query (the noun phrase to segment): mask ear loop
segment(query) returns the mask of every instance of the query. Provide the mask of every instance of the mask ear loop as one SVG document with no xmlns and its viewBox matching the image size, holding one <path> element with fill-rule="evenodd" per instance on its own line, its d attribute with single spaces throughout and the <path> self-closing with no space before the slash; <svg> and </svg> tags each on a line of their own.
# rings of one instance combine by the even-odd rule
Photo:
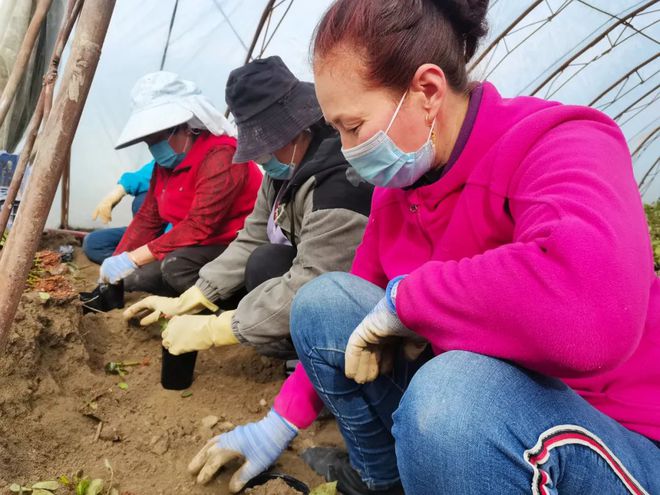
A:
<svg viewBox="0 0 660 495">
<path fill-rule="evenodd" d="M 297 143 L 295 143 L 294 146 L 292 157 L 291 157 L 289 165 L 293 167 L 297 166 L 296 165 L 294 162 L 296 152 L 297 148 Z"/>
<path fill-rule="evenodd" d="M 187 137 L 182 152 L 188 154 L 186 153 L 191 150 L 187 149 L 191 134 L 194 134 L 193 130 L 190 128 L 188 129 L 192 132 L 187 133 Z M 178 132 L 180 126 L 176 126 L 178 127 L 173 128 L 167 140 L 168 146 L 169 144 L 171 148 L 171 144 L 169 142 L 172 137 Z"/>
<path fill-rule="evenodd" d="M 386 130 L 385 129 L 385 134 L 388 134 L 390 129 L 392 126 L 401 108 L 406 96 L 407 96 L 408 90 L 406 90 L 401 99 L 399 103 Z"/>
</svg>

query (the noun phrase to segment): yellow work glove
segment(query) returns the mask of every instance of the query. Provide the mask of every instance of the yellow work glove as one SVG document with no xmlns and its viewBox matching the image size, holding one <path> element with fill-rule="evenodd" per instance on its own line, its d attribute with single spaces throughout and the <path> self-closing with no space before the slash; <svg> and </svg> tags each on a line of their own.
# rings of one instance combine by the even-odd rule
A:
<svg viewBox="0 0 660 495">
<path fill-rule="evenodd" d="M 226 311 L 219 315 L 188 315 L 176 316 L 170 320 L 162 334 L 162 344 L 173 356 L 189 352 L 208 349 L 214 346 L 225 346 L 239 343 L 234 335 L 231 327 L 234 311 Z"/>
<path fill-rule="evenodd" d="M 117 185 L 99 202 L 92 214 L 92 219 L 95 220 L 99 217 L 103 223 L 107 224 L 112 220 L 111 213 L 114 207 L 127 193 L 123 186 Z"/>
<path fill-rule="evenodd" d="M 123 312 L 124 318 L 128 320 L 141 314 L 147 312 L 151 312 L 140 320 L 140 325 L 145 326 L 155 323 L 162 317 L 169 319 L 177 315 L 192 314 L 198 313 L 205 308 L 213 312 L 217 312 L 219 308 L 205 297 L 201 291 L 197 286 L 193 286 L 176 298 L 172 298 L 157 296 L 150 296 L 132 305 Z"/>
</svg>

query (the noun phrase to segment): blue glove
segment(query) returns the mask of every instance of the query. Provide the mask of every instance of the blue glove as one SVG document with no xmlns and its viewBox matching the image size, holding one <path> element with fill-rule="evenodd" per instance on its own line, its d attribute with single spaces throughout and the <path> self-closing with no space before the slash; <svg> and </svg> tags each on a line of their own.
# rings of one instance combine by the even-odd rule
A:
<svg viewBox="0 0 660 495">
<path fill-rule="evenodd" d="M 404 326 L 397 315 L 395 302 L 397 289 L 403 277 L 397 277 L 388 284 L 386 294 L 356 328 L 349 338 L 345 352 L 345 375 L 361 384 L 370 382 L 376 379 L 379 375 L 387 373 L 392 369 L 398 347 L 387 344 L 398 343 L 396 339 L 403 340 L 403 349 L 405 357 L 413 361 L 421 354 L 427 344 L 426 340 Z"/>
<path fill-rule="evenodd" d="M 127 252 L 105 259 L 101 265 L 99 283 L 116 284 L 135 271 L 138 267 L 130 258 Z"/>
<path fill-rule="evenodd" d="M 249 480 L 269 468 L 280 456 L 297 434 L 297 428 L 285 419 L 272 408 L 265 418 L 257 422 L 239 426 L 230 432 L 224 433 L 209 440 L 202 450 L 193 458 L 188 468 L 192 475 L 197 474 L 197 482 L 203 484 L 208 483 L 222 466 L 235 458 L 244 457 L 245 461 L 241 468 L 235 472 L 230 481 L 229 488 L 232 493 L 238 493 Z"/>
</svg>

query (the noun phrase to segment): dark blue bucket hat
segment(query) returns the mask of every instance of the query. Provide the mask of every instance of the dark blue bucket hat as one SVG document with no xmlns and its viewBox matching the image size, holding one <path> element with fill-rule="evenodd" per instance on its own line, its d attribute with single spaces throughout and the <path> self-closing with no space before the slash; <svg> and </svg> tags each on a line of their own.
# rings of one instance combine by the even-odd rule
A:
<svg viewBox="0 0 660 495">
<path fill-rule="evenodd" d="M 290 71 L 279 56 L 273 56 L 268 58 L 255 60 L 231 72 L 228 79 L 225 96 L 227 105 L 234 116 L 238 134 L 238 145 L 233 161 L 239 163 L 256 159 L 284 147 L 303 131 L 322 118 L 322 112 L 316 98 L 313 84 L 299 81 Z"/>
</svg>

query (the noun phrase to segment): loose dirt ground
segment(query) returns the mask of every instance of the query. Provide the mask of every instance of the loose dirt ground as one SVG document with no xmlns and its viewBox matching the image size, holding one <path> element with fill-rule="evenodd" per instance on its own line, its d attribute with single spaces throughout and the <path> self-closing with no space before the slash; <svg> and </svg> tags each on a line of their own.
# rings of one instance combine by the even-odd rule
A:
<svg viewBox="0 0 660 495">
<path fill-rule="evenodd" d="M 285 376 L 283 362 L 259 356 L 252 349 L 236 346 L 199 353 L 191 395 L 165 390 L 160 386 L 161 349 L 158 329 L 129 326 L 121 317 L 121 311 L 83 316 L 77 300 L 43 299 L 36 290 L 24 293 L 5 355 L 0 356 L 0 494 L 6 494 L 11 483 L 29 484 L 66 475 L 70 477 L 81 469 L 88 476 L 109 479 L 105 458 L 113 466 L 115 484 L 123 495 L 226 494 L 231 470 L 225 470 L 208 486 L 198 486 L 187 472 L 187 464 L 208 438 L 240 424 L 260 419 L 266 414 Z M 333 420 L 319 421 L 298 437 L 274 468 L 296 477 L 313 487 L 323 482 L 297 455 L 308 446 L 342 444 Z M 76 249 L 72 272 L 68 277 L 77 290 L 91 290 L 99 270 Z M 104 373 L 104 365 L 111 361 L 140 361 L 124 378 Z M 53 248 L 72 239 L 48 238 L 43 246 Z M 138 299 L 139 295 L 128 295 L 127 304 Z M 117 385 L 122 380 L 129 386 L 125 391 Z"/>
</svg>

